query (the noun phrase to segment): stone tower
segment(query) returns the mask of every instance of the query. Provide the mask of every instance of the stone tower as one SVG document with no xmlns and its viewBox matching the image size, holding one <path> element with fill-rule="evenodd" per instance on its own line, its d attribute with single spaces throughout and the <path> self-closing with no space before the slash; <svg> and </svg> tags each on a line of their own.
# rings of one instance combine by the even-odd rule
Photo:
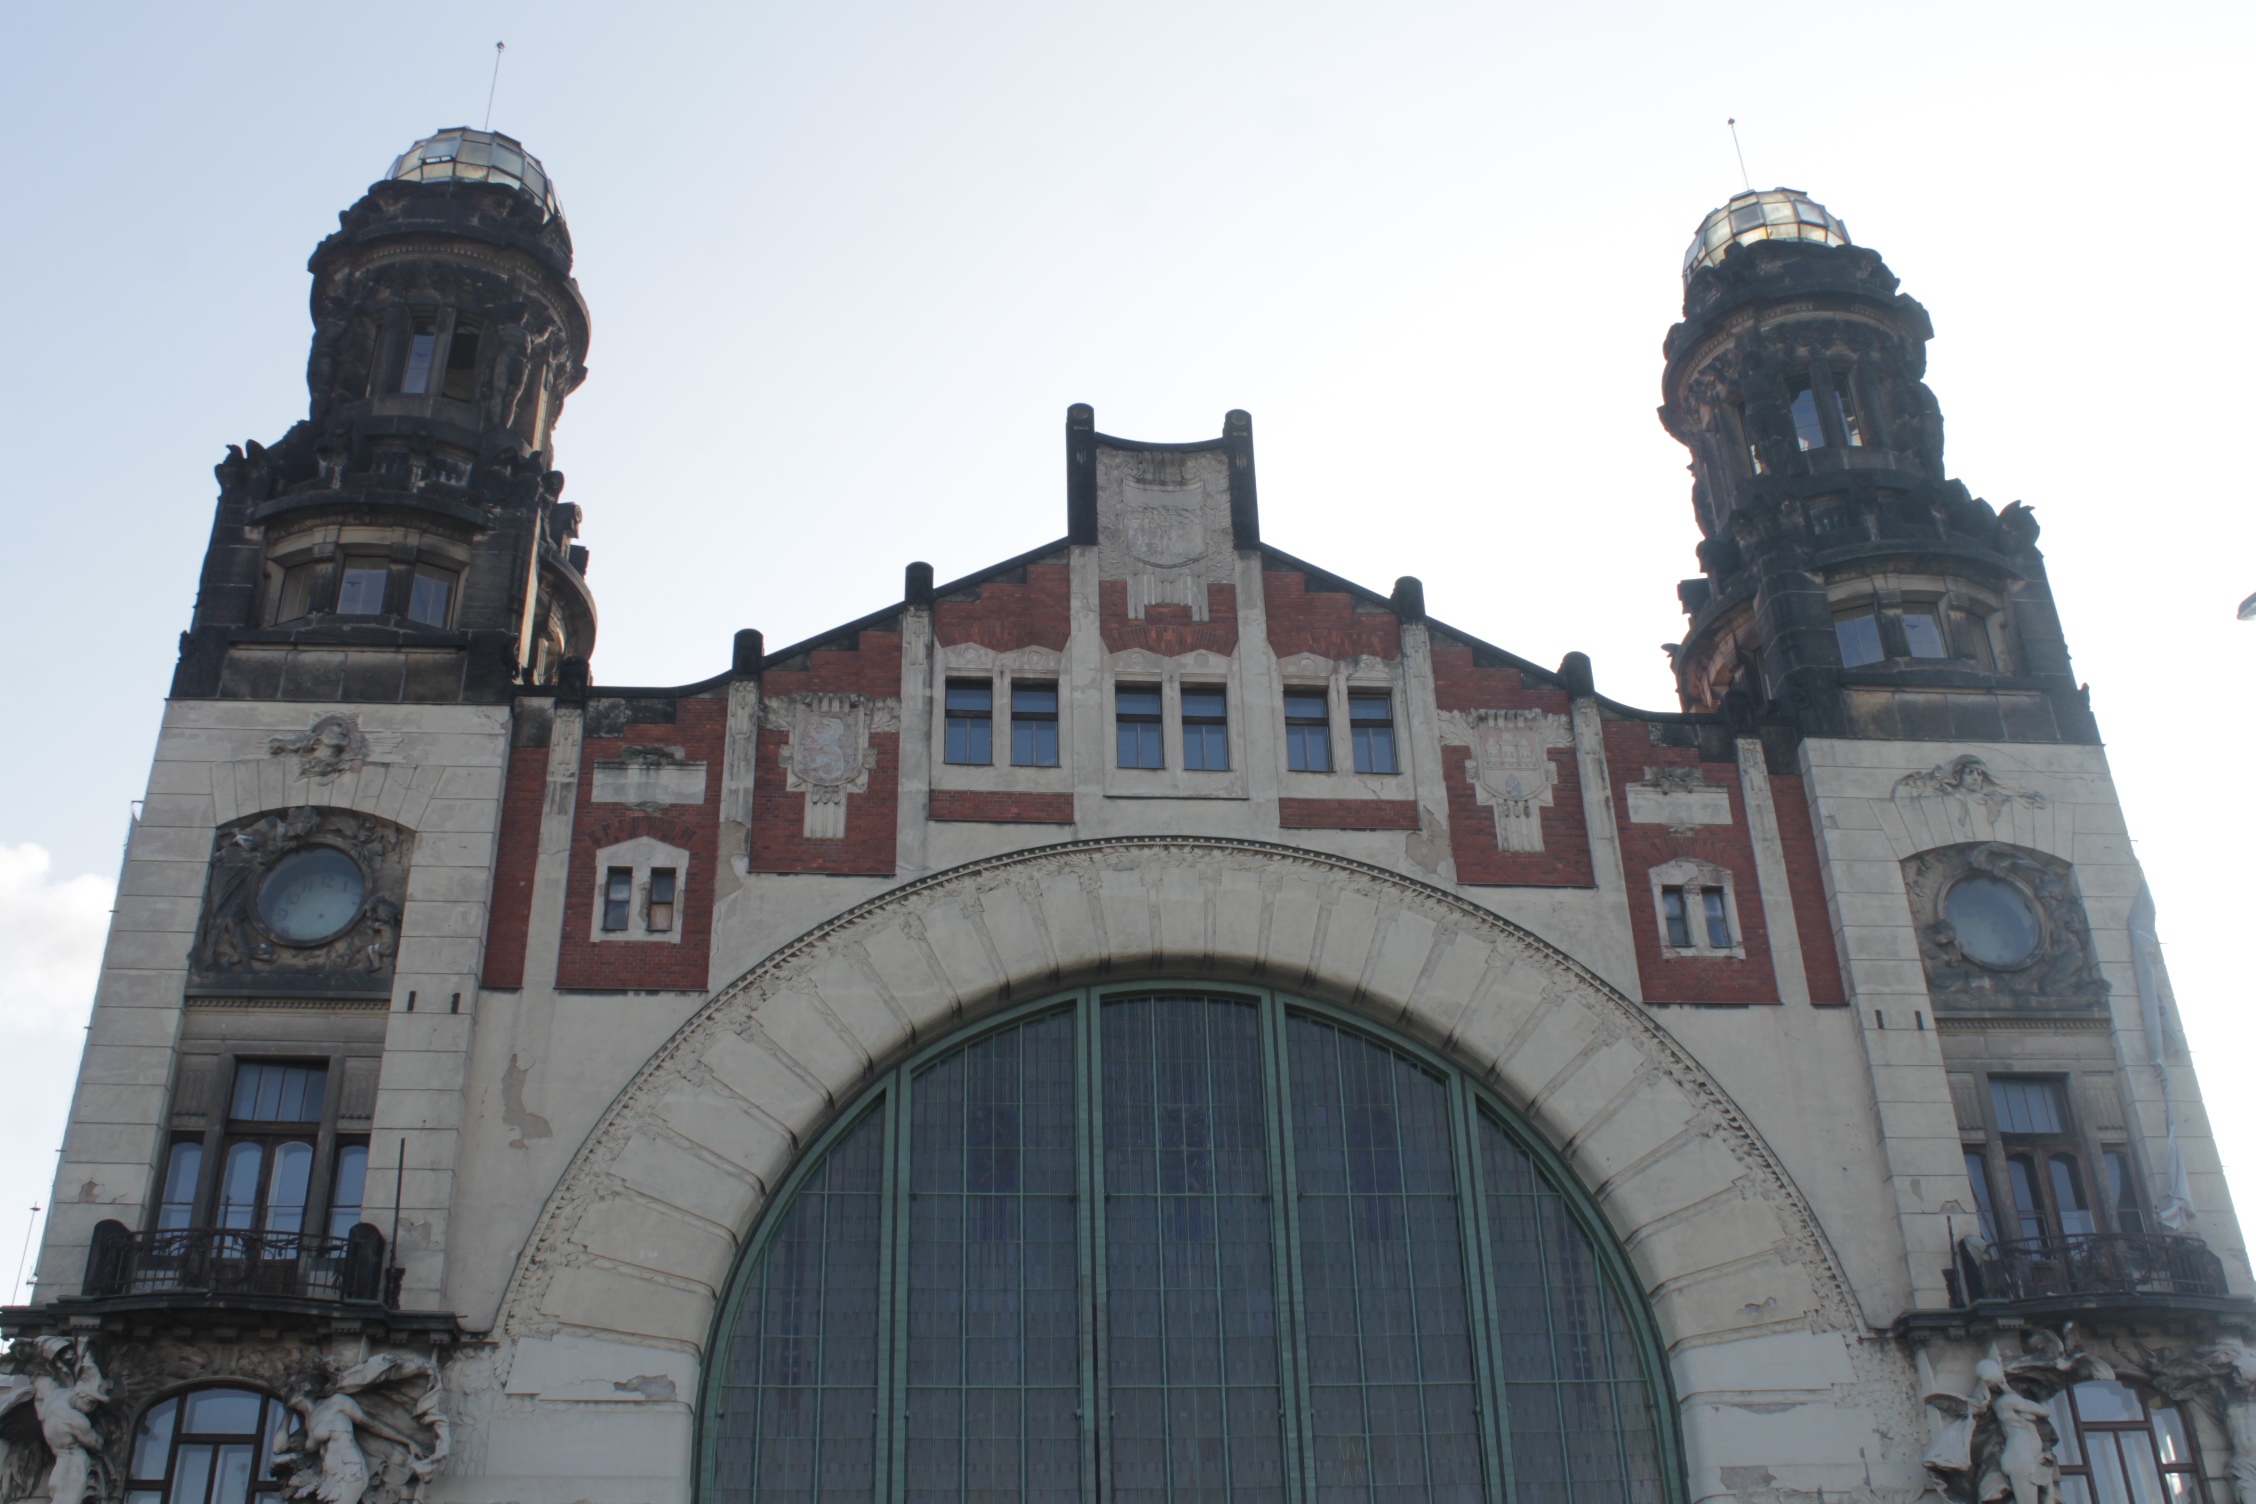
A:
<svg viewBox="0 0 2256 1504">
<path fill-rule="evenodd" d="M 2016 503 L 1998 513 L 1944 472 L 1942 413 L 1923 379 L 1931 322 L 1874 251 L 1853 245 L 1842 222 L 1796 189 L 1741 194 L 1706 217 L 1685 257 L 1684 319 L 1666 337 L 1663 423 L 1691 452 L 1703 576 L 1679 586 L 1691 626 L 1675 658 L 1680 700 L 1687 710 L 1723 711 L 1737 723 L 1790 719 L 1801 735 L 2094 743 L 2098 732 L 2073 677 L 2028 508 Z"/>
<path fill-rule="evenodd" d="M 517 684 L 550 682 L 591 649 L 596 619 L 577 533 L 579 508 L 558 500 L 564 477 L 552 468 L 552 434 L 566 397 L 584 378 L 589 316 L 571 273 L 572 245 L 554 188 L 538 161 L 507 135 L 454 128 L 414 144 L 314 250 L 308 416 L 274 445 L 229 450 L 195 612 L 175 673 L 174 698 L 371 702 L 505 702 Z"/>
</svg>

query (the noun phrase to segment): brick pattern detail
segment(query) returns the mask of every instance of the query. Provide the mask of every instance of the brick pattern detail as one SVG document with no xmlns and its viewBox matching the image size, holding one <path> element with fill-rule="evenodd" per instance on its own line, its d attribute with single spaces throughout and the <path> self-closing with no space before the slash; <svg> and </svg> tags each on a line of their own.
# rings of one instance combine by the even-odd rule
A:
<svg viewBox="0 0 2256 1504">
<path fill-rule="evenodd" d="M 1798 934 L 1802 948 L 1811 1002 L 1817 1006 L 1846 1006 L 1848 1001 L 1828 904 L 1810 809 L 1803 780 L 1799 775 L 1771 775 L 1771 782 Z"/>
<path fill-rule="evenodd" d="M 558 969 L 559 987 L 649 991 L 699 991 L 709 984 L 713 897 L 722 854 L 719 848 L 720 771 L 725 760 L 726 698 L 682 698 L 673 725 L 633 725 L 619 738 L 590 738 L 583 743 Z M 679 942 L 600 942 L 592 940 L 598 850 L 642 835 L 688 850 L 692 859 L 678 899 Z M 706 801 L 700 806 L 667 806 L 649 810 L 591 802 L 594 766 L 599 759 L 616 759 L 629 741 L 683 746 L 690 760 L 707 762 Z"/>
<path fill-rule="evenodd" d="M 1413 800 L 1282 798 L 1278 802 L 1281 827 L 1289 829 L 1334 829 L 1338 830 L 1383 829 L 1416 830 L 1420 828 L 1419 805 Z"/>
<path fill-rule="evenodd" d="M 1605 722 L 1606 749 L 1623 857 L 1630 919 L 1644 995 L 1648 1002 L 1776 1004 L 1780 1001 L 1737 763 L 1701 763 L 1696 749 L 1655 747 L 1644 721 Z M 1728 870 L 1732 877 L 1744 958 L 1678 958 L 1664 951 L 1651 895 L 1650 870 L 1680 857 L 1695 858 Z M 1685 836 L 1672 835 L 1663 825 L 1630 823 L 1625 786 L 1642 780 L 1646 767 L 1698 767 L 1706 782 L 1728 788 L 1733 820 L 1732 826 L 1702 826 Z"/>
<path fill-rule="evenodd" d="M 810 840 L 803 835 L 805 795 L 786 791 L 787 775 L 780 756 L 790 737 L 785 731 L 763 730 L 759 733 L 755 804 L 750 843 L 750 867 L 758 871 L 890 876 L 897 870 L 899 738 L 894 732 L 873 735 L 870 741 L 878 756 L 866 793 L 847 795 L 846 836 L 841 840 Z M 766 695 L 813 693 L 855 693 L 896 700 L 901 692 L 901 638 L 897 632 L 863 631 L 856 648 L 848 650 L 817 649 L 809 655 L 809 668 L 797 671 L 770 670 L 762 676 Z"/>
<path fill-rule="evenodd" d="M 934 640 L 943 647 L 973 642 L 1002 653 L 1030 645 L 1064 651 L 1070 631 L 1070 567 L 1066 562 L 1028 564 L 1025 584 L 991 581 L 976 586 L 978 601 L 937 600 L 933 607 Z"/>
<path fill-rule="evenodd" d="M 1235 586 L 1230 584 L 1208 584 L 1209 621 L 1195 622 L 1188 607 L 1170 604 L 1149 606 L 1144 620 L 1130 620 L 1127 613 L 1127 585 L 1122 579 L 1099 582 L 1099 605 L 1102 636 L 1106 651 L 1114 653 L 1137 649 L 1169 657 L 1200 650 L 1233 655 L 1239 635 Z"/>
<path fill-rule="evenodd" d="M 1391 660 L 1400 656 L 1399 620 L 1391 613 L 1358 609 L 1358 598 L 1344 591 L 1310 590 L 1308 576 L 1298 570 L 1265 572 L 1264 591 L 1269 639 L 1273 650 L 1280 658 L 1309 652 L 1335 661 L 1367 656 Z"/>
<path fill-rule="evenodd" d="M 1441 750 L 1452 844 L 1459 882 L 1477 885 L 1594 887 L 1595 879 L 1577 761 L 1573 747 L 1555 748 L 1548 753 L 1559 774 L 1551 806 L 1540 811 L 1544 850 L 1535 854 L 1499 850 L 1494 809 L 1480 804 L 1470 772 L 1474 756 L 1470 747 L 1445 745 Z M 1470 646 L 1436 632 L 1432 648 L 1437 708 L 1443 710 L 1534 709 L 1569 717 L 1572 709 L 1566 694 L 1554 686 L 1526 680 L 1517 668 L 1476 666 Z"/>
<path fill-rule="evenodd" d="M 517 989 L 523 982 L 549 751 L 547 747 L 512 747 L 505 782 L 482 981 L 484 988 Z"/>
<path fill-rule="evenodd" d="M 1060 824 L 1069 826 L 1075 822 L 1075 796 L 1070 793 L 1044 793 L 1013 791 L 934 790 L 929 793 L 928 817 L 935 821 Z"/>
</svg>

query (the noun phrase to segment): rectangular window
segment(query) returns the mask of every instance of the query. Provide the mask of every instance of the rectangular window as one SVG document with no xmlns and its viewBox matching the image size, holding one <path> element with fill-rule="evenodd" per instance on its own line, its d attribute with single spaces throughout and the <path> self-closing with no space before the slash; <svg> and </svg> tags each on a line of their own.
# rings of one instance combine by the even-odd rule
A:
<svg viewBox="0 0 2256 1504">
<path fill-rule="evenodd" d="M 2096 1221 L 2090 1208 L 2082 1175 L 2076 1157 L 2057 1153 L 2047 1157 L 2052 1197 L 2062 1233 L 2069 1236 L 2091 1234 L 2097 1230 Z"/>
<path fill-rule="evenodd" d="M 1124 768 L 1163 768 L 1161 693 L 1159 685 L 1121 684 L 1116 687 L 1115 700 L 1117 727 L 1118 765 Z"/>
<path fill-rule="evenodd" d="M 1709 949 L 1728 950 L 1733 946 L 1722 892 L 1714 889 L 1702 889 L 1701 898 Z"/>
<path fill-rule="evenodd" d="M 348 561 L 343 570 L 336 610 L 341 615 L 382 615 L 389 570 L 387 565 L 374 560 Z"/>
<path fill-rule="evenodd" d="M 1663 912 L 1666 925 L 1666 942 L 1671 948 L 1688 949 L 1692 943 L 1685 889 L 1681 887 L 1665 887 L 1662 891 Z"/>
<path fill-rule="evenodd" d="M 2014 1155 L 2008 1157 L 2007 1166 L 2015 1207 L 2016 1236 L 2022 1240 L 2041 1240 L 2045 1234 L 2042 1204 L 2038 1190 L 2034 1157 L 2027 1155 Z"/>
<path fill-rule="evenodd" d="M 1059 765 L 1058 736 L 1058 687 L 1053 683 L 1028 683 L 1014 680 L 1011 685 L 1012 764 L 1019 766 L 1054 767 Z"/>
<path fill-rule="evenodd" d="M 2144 1217 L 2138 1201 L 2136 1180 L 2127 1150 L 2121 1147 L 2111 1146 L 2102 1150 L 2107 1179 L 2107 1192 L 2116 1232 L 2139 1233 L 2145 1230 Z"/>
<path fill-rule="evenodd" d="M 169 1149 L 156 1226 L 158 1230 L 184 1229 L 193 1226 L 203 1155 L 203 1144 L 195 1139 L 174 1142 Z"/>
<path fill-rule="evenodd" d="M 604 888 L 602 929 L 606 931 L 624 931 L 629 928 L 633 891 L 634 869 L 623 867 L 607 868 Z"/>
<path fill-rule="evenodd" d="M 1997 1242 L 1996 1222 L 1987 1171 L 1986 1157 L 1982 1150 L 1974 1148 L 1964 1150 L 1964 1160 L 1975 1203 L 1983 1241 L 1991 1243 Z"/>
<path fill-rule="evenodd" d="M 1394 773 L 1399 771 L 1390 694 L 1383 692 L 1350 692 L 1349 715 L 1356 771 L 1362 773 Z"/>
<path fill-rule="evenodd" d="M 1970 660 L 1978 668 L 1988 672 L 1996 672 L 1997 665 L 1987 619 L 1977 613 L 1953 611 L 1952 616 L 1953 637 L 1958 645 L 1961 657 Z"/>
<path fill-rule="evenodd" d="M 273 621 L 277 623 L 297 620 L 310 614 L 313 607 L 313 594 L 322 565 L 309 562 L 288 567 L 282 574 L 278 590 Z"/>
<path fill-rule="evenodd" d="M 945 692 L 945 736 L 944 759 L 949 764 L 987 765 L 992 763 L 992 726 L 993 688 L 990 680 L 949 680 Z"/>
<path fill-rule="evenodd" d="M 2063 1086 L 2058 1080 L 1998 1077 L 1990 1082 L 1995 1119 L 1999 1131 L 2009 1134 L 2062 1135 L 2066 1133 L 2068 1120 Z"/>
<path fill-rule="evenodd" d="M 1835 409 L 1840 422 L 1846 445 L 1850 447 L 1860 447 L 1864 444 L 1851 375 L 1846 371 L 1831 372 L 1831 384 L 1834 393 Z"/>
<path fill-rule="evenodd" d="M 464 402 L 475 400 L 479 340 L 481 325 L 477 320 L 458 317 L 450 339 L 443 384 L 443 395 L 450 399 Z"/>
<path fill-rule="evenodd" d="M 1880 661 L 1884 656 L 1876 616 L 1869 611 L 1835 617 L 1836 636 L 1844 666 L 1853 667 Z"/>
<path fill-rule="evenodd" d="M 647 930 L 652 933 L 668 933 L 674 929 L 677 881 L 677 869 L 657 868 L 651 871 L 646 923 Z"/>
<path fill-rule="evenodd" d="M 1910 655 L 1916 658 L 1940 659 L 1947 656 L 1939 623 L 1934 612 L 1928 609 L 1907 608 L 1900 615 Z"/>
<path fill-rule="evenodd" d="M 326 1065 L 301 1065 L 240 1061 L 237 1067 L 230 1117 L 245 1121 L 314 1122 L 322 1119 L 328 1073 Z"/>
<path fill-rule="evenodd" d="M 1192 770 L 1222 771 L 1229 767 L 1225 690 L 1221 686 L 1186 687 L 1181 692 L 1183 731 L 1183 767 Z"/>
<path fill-rule="evenodd" d="M 328 1235 L 333 1238 L 345 1238 L 361 1220 L 364 1202 L 368 1147 L 365 1142 L 343 1141 L 338 1144 L 330 1198 Z"/>
<path fill-rule="evenodd" d="M 1790 411 L 1799 447 L 1803 451 L 1826 447 L 1827 440 L 1819 415 L 1816 392 L 1807 373 L 1789 379 Z"/>
<path fill-rule="evenodd" d="M 426 566 L 418 566 L 413 576 L 408 614 L 410 619 L 419 623 L 441 627 L 448 625 L 456 577 L 453 572 Z"/>
<path fill-rule="evenodd" d="M 411 316 L 411 331 L 398 391 L 405 394 L 425 394 L 429 389 L 437 336 L 437 315 L 435 311 L 416 311 Z"/>
<path fill-rule="evenodd" d="M 1323 689 L 1301 689 L 1287 688 L 1284 697 L 1288 770 L 1329 773 L 1332 765 L 1329 738 L 1328 695 Z"/>
</svg>

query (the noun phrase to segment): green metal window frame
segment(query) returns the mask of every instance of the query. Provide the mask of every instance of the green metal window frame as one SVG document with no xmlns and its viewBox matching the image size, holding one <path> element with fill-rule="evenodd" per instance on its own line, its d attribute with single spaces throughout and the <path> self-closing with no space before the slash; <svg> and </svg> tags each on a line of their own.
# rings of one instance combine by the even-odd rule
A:
<svg viewBox="0 0 2256 1504">
<path fill-rule="evenodd" d="M 1159 996 L 1206 997 L 1255 1005 L 1260 1022 L 1270 1165 L 1274 1185 L 1294 1192 L 1273 1196 L 1272 1248 L 1280 1313 L 1279 1332 L 1286 1504 L 1311 1504 L 1315 1496 L 1298 1208 L 1286 1039 L 1288 1017 L 1301 1014 L 1402 1057 L 1440 1080 L 1446 1089 L 1479 1410 L 1484 1498 L 1497 1504 L 1532 1504 L 1513 1477 L 1489 1206 L 1478 1133 L 1484 1118 L 1533 1162 L 1545 1186 L 1560 1198 L 1632 1338 L 1650 1411 L 1661 1504 L 1688 1504 L 1681 1427 L 1664 1345 L 1633 1269 L 1589 1193 L 1552 1146 L 1506 1103 L 1449 1058 L 1383 1025 L 1338 1006 L 1281 991 L 1192 977 L 1159 976 L 1056 992 L 988 1015 L 912 1052 L 878 1077 L 805 1148 L 768 1200 L 736 1259 L 708 1344 L 696 1421 L 698 1499 L 721 1504 L 719 1416 L 738 1318 L 779 1227 L 834 1146 L 876 1114 L 884 1115 L 880 1212 L 877 1332 L 879 1367 L 875 1449 L 877 1504 L 902 1504 L 907 1492 L 905 1405 L 908 1390 L 909 1180 L 915 1080 L 934 1065 L 993 1036 L 1051 1014 L 1072 1014 L 1074 1023 L 1076 1195 L 1080 1275 L 1081 1497 L 1092 1504 L 1109 1497 L 1100 1462 L 1110 1439 L 1105 1393 L 1106 1287 L 1099 1034 L 1102 1007 L 1110 1000 Z"/>
</svg>

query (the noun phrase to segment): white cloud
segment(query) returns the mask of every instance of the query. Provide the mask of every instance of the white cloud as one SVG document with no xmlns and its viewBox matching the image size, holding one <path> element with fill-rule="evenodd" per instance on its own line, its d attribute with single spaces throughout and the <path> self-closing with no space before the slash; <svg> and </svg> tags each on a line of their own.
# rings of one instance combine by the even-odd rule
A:
<svg viewBox="0 0 2256 1504">
<path fill-rule="evenodd" d="M 59 881 L 53 879 L 51 854 L 37 844 L 0 845 L 0 979 L 0 1024 L 11 1030 L 54 1032 L 77 1029 L 89 1014 L 115 889 L 109 880 L 90 874 Z"/>
</svg>

